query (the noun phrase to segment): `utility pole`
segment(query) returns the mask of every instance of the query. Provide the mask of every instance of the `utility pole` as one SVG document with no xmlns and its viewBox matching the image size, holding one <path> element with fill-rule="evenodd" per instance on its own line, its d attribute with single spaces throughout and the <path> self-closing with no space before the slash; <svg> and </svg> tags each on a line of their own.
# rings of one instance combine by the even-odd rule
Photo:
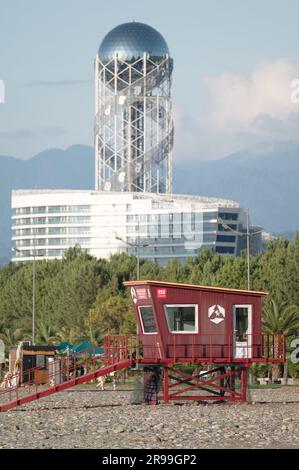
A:
<svg viewBox="0 0 299 470">
<path fill-rule="evenodd" d="M 36 294 L 35 296 L 36 287 L 35 283 L 36 279 L 36 260 L 35 241 L 35 234 L 34 232 L 33 243 L 33 255 L 32 284 L 32 344 L 35 345 L 35 302 Z"/>
<path fill-rule="evenodd" d="M 247 208 L 247 218 L 246 216 L 247 222 L 246 236 L 247 240 L 247 287 L 249 291 L 251 287 L 250 276 L 250 241 L 249 222 L 249 208 Z"/>
</svg>

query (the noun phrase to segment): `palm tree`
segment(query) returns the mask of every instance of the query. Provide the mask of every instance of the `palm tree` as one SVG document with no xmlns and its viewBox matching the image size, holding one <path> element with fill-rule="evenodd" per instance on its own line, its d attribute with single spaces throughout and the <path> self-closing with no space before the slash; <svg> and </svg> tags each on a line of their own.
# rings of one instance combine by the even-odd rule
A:
<svg viewBox="0 0 299 470">
<path fill-rule="evenodd" d="M 273 299 L 270 299 L 270 302 L 267 306 L 264 311 L 262 320 L 263 328 L 266 333 L 275 334 L 283 334 L 288 337 L 295 333 L 299 328 L 299 307 L 295 305 L 288 305 L 286 302 L 278 303 Z M 285 383 L 287 383 L 288 371 L 288 361 L 286 360 L 284 367 L 283 376 L 285 380 Z M 275 368 L 273 366 L 277 376 L 279 371 L 279 366 Z"/>
<path fill-rule="evenodd" d="M 11 328 L 5 328 L 0 332 L 0 337 L 3 341 L 6 347 L 10 347 L 16 345 L 19 341 L 28 340 L 28 338 L 26 334 L 24 334 L 22 329 L 20 328 L 15 329 L 15 330 Z"/>
<path fill-rule="evenodd" d="M 57 342 L 57 337 L 54 330 L 49 321 L 50 320 L 44 319 L 46 320 L 39 320 L 37 323 L 37 339 L 38 343 L 47 344 L 52 344 L 56 342 Z"/>
<path fill-rule="evenodd" d="M 69 344 L 74 344 L 79 341 L 81 341 L 86 338 L 84 337 L 86 336 L 79 327 L 73 327 L 69 328 L 65 327 L 62 327 L 56 334 L 57 339 L 61 341 L 71 343 Z"/>
<path fill-rule="evenodd" d="M 29 340 L 28 335 L 25 334 L 21 328 L 14 329 L 10 328 L 6 328 L 3 324 L 1 325 L 0 326 L 0 339 L 3 341 L 5 349 L 5 355 L 8 356 L 11 348 L 13 347 L 11 346 L 17 346 L 20 341 L 27 341 Z M 0 366 L 1 368 L 1 363 Z"/>
</svg>

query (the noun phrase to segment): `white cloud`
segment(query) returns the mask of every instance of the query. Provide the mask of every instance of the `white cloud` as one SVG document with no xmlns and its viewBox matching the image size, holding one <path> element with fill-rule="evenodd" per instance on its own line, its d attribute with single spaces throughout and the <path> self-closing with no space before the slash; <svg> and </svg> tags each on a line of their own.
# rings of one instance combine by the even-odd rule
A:
<svg viewBox="0 0 299 470">
<path fill-rule="evenodd" d="M 291 102 L 291 83 L 295 78 L 299 77 L 299 63 L 295 63 L 285 59 L 282 59 L 275 62 L 262 62 L 257 64 L 250 77 L 244 77 L 227 73 L 224 73 L 217 77 L 212 77 L 205 80 L 208 94 L 210 98 L 211 108 L 209 117 L 211 124 L 215 125 L 221 129 L 231 129 L 234 131 L 250 127 L 259 116 L 268 116 L 273 119 L 286 120 L 291 113 L 298 112 L 298 107 Z"/>
<path fill-rule="evenodd" d="M 182 124 L 183 118 L 177 119 L 178 133 L 178 154 L 182 153 L 183 148 L 190 151 L 190 158 L 219 158 L 235 151 L 269 142 L 282 141 L 299 141 L 299 104 L 292 102 L 291 97 L 292 90 L 291 83 L 299 77 L 299 62 L 291 61 L 287 59 L 282 59 L 275 61 L 264 61 L 257 64 L 249 77 L 225 72 L 218 76 L 208 77 L 204 80 L 204 88 L 208 106 L 205 114 L 193 122 L 189 131 L 185 130 L 187 126 Z"/>
</svg>

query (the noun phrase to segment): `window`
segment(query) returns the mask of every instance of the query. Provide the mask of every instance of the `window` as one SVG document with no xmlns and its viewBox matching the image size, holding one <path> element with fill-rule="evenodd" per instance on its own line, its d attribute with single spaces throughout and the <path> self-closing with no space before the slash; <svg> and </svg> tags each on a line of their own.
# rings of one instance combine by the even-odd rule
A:
<svg viewBox="0 0 299 470">
<path fill-rule="evenodd" d="M 37 206 L 39 207 L 34 207 L 32 208 L 32 212 L 33 214 L 37 214 L 42 213 L 42 214 L 46 212 L 46 207 L 44 206 Z"/>
<path fill-rule="evenodd" d="M 207 221 L 208 220 L 213 220 L 217 219 L 218 214 L 215 210 L 215 212 L 204 212 L 203 215 L 203 220 Z"/>
<path fill-rule="evenodd" d="M 221 212 L 220 211 L 219 216 L 222 220 L 234 220 L 234 221 L 238 220 L 238 213 L 227 213 Z"/>
<path fill-rule="evenodd" d="M 164 306 L 169 329 L 173 333 L 181 332 L 180 333 L 198 333 L 198 305 L 166 305 Z"/>
<path fill-rule="evenodd" d="M 216 233 L 203 233 L 203 242 L 207 243 L 210 242 L 215 242 L 216 238 Z"/>
<path fill-rule="evenodd" d="M 45 355 L 39 354 L 37 354 L 36 357 L 36 367 L 44 368 L 46 366 L 46 362 L 45 359 L 46 359 Z"/>
<path fill-rule="evenodd" d="M 221 246 L 217 246 L 216 248 L 216 252 L 222 254 L 234 254 L 235 248 L 233 247 Z"/>
<path fill-rule="evenodd" d="M 249 311 L 251 306 L 235 306 L 235 330 L 236 334 L 241 336 L 242 337 L 243 335 L 248 333 L 249 321 L 248 323 Z"/>
<path fill-rule="evenodd" d="M 236 239 L 235 235 L 217 235 L 217 242 L 224 242 L 231 243 L 235 243 L 235 237 Z"/>
<path fill-rule="evenodd" d="M 153 312 L 153 310 L 152 306 L 140 306 L 139 309 L 140 317 L 142 325 L 143 332 L 146 334 L 153 333 L 157 333 L 157 327 Z"/>
<path fill-rule="evenodd" d="M 252 305 L 234 305 L 233 316 L 234 342 L 234 354 L 236 358 L 241 358 L 252 357 L 252 326 L 253 316 Z"/>
</svg>

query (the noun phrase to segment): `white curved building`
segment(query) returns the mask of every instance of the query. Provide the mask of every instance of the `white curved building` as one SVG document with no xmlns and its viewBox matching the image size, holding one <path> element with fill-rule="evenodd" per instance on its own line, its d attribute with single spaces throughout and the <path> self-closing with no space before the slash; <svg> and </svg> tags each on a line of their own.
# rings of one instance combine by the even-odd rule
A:
<svg viewBox="0 0 299 470">
<path fill-rule="evenodd" d="M 220 253 L 238 255 L 240 241 L 235 234 L 218 223 L 218 217 L 234 230 L 244 230 L 246 223 L 246 214 L 239 204 L 229 200 L 191 196 L 144 193 L 71 190 L 15 190 L 12 194 L 13 221 L 12 228 L 13 234 L 12 239 L 15 247 L 13 261 L 30 261 L 34 255 L 40 258 L 51 259 L 61 259 L 66 249 L 78 244 L 87 252 L 97 257 L 107 258 L 112 254 L 123 251 L 134 253 L 137 248 L 132 245 L 147 245 L 139 248 L 141 257 L 164 265 L 172 258 L 183 262 L 187 257 L 195 255 L 204 245 Z"/>
</svg>

